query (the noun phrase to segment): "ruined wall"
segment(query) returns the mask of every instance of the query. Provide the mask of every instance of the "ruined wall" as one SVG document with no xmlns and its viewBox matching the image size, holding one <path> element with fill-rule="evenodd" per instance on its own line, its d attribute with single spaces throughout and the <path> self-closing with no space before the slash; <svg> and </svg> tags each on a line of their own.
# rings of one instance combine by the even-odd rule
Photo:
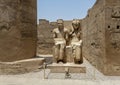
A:
<svg viewBox="0 0 120 85">
<path fill-rule="evenodd" d="M 39 19 L 39 25 L 44 25 L 42 26 L 47 25 L 49 24 L 49 21 L 45 19 Z"/>
<path fill-rule="evenodd" d="M 117 19 L 112 18 L 112 14 L 112 10 L 113 12 L 115 8 L 120 5 L 120 2 L 118 5 L 118 3 L 120 0 L 97 0 L 94 6 L 88 12 L 88 14 L 86 18 L 82 20 L 82 26 L 83 36 L 82 34 L 83 42 L 83 56 L 87 58 L 85 59 L 88 59 L 88 61 L 102 72 L 107 75 L 120 75 L 120 61 L 119 56 L 120 58 L 120 52 L 119 48 L 120 44 L 119 27 L 120 24 L 118 23 L 120 22 L 118 16 L 120 12 L 114 13 L 113 14 L 115 14 L 117 15 Z"/>
<path fill-rule="evenodd" d="M 68 29 L 72 28 L 72 20 L 64 20 L 64 27 L 68 28 Z M 57 26 L 57 22 L 50 22 L 50 25 L 54 26 L 55 29 Z"/>
<path fill-rule="evenodd" d="M 37 30 L 38 30 L 38 40 L 37 44 L 38 42 L 37 51 L 37 55 L 44 54 L 52 54 L 52 48 L 54 44 L 52 34 L 52 30 L 53 30 L 55 26 L 51 25 L 50 25 L 49 21 L 44 19 L 40 19 L 39 22 Z"/>
<path fill-rule="evenodd" d="M 37 19 L 36 14 L 36 0 L 0 0 L 0 61 L 6 62 L 9 61 L 13 61 L 20 60 L 24 59 L 31 58 L 35 57 L 36 53 L 36 39 L 37 33 L 36 28 L 37 24 L 36 23 Z"/>
<path fill-rule="evenodd" d="M 64 22 L 64 26 L 69 29 L 73 28 L 72 27 L 72 20 L 65 20 Z"/>
</svg>

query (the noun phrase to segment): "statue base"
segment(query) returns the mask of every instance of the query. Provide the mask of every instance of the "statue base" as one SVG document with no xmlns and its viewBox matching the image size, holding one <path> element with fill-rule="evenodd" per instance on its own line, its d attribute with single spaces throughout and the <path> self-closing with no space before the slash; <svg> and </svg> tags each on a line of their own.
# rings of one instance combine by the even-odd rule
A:
<svg viewBox="0 0 120 85">
<path fill-rule="evenodd" d="M 86 67 L 82 64 L 76 64 L 72 63 L 60 64 L 54 63 L 50 65 L 47 65 L 47 68 L 49 68 L 51 73 L 65 73 L 67 68 L 68 70 L 69 68 L 69 73 L 86 73 Z"/>
</svg>

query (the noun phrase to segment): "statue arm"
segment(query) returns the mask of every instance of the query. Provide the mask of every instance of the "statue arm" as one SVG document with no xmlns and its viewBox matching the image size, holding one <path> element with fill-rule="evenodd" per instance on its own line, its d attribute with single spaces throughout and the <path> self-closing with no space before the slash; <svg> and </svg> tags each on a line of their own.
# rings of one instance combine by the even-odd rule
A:
<svg viewBox="0 0 120 85">
<path fill-rule="evenodd" d="M 65 39 L 68 43 L 69 40 L 69 36 L 70 34 L 68 30 L 66 30 Z"/>
<path fill-rule="evenodd" d="M 53 31 L 53 38 L 57 38 L 57 36 L 56 32 Z"/>
<path fill-rule="evenodd" d="M 80 31 L 77 35 L 77 37 L 80 41 L 81 39 L 81 35 Z"/>
<path fill-rule="evenodd" d="M 68 39 L 68 32 L 67 32 L 65 37 L 66 39 L 67 41 Z"/>
<path fill-rule="evenodd" d="M 70 30 L 68 33 L 69 38 L 72 38 L 73 36 L 74 31 L 75 30 L 71 29 Z"/>
</svg>

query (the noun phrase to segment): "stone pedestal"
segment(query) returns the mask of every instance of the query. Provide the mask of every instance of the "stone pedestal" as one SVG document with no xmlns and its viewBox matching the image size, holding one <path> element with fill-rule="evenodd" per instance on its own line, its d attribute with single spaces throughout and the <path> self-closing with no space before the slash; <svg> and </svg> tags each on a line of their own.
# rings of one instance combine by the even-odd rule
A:
<svg viewBox="0 0 120 85">
<path fill-rule="evenodd" d="M 83 65 L 82 64 L 80 65 L 72 63 L 62 64 L 58 64 L 54 63 L 52 64 L 47 66 L 47 68 L 49 68 L 52 74 L 53 73 L 65 73 L 66 68 L 70 70 L 68 71 L 71 73 L 86 73 L 86 67 Z"/>
</svg>

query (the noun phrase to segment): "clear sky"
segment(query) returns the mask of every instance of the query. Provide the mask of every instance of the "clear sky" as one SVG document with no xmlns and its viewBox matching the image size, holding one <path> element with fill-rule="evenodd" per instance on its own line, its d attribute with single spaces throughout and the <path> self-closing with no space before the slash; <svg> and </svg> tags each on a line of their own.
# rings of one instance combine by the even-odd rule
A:
<svg viewBox="0 0 120 85">
<path fill-rule="evenodd" d="M 87 14 L 88 9 L 92 7 L 96 1 L 97 0 L 38 0 L 37 4 L 38 8 L 37 6 L 38 12 L 38 19 L 46 19 L 52 21 L 56 21 L 57 19 L 72 20 L 74 18 L 80 18 L 78 19 L 84 18 Z"/>
</svg>

